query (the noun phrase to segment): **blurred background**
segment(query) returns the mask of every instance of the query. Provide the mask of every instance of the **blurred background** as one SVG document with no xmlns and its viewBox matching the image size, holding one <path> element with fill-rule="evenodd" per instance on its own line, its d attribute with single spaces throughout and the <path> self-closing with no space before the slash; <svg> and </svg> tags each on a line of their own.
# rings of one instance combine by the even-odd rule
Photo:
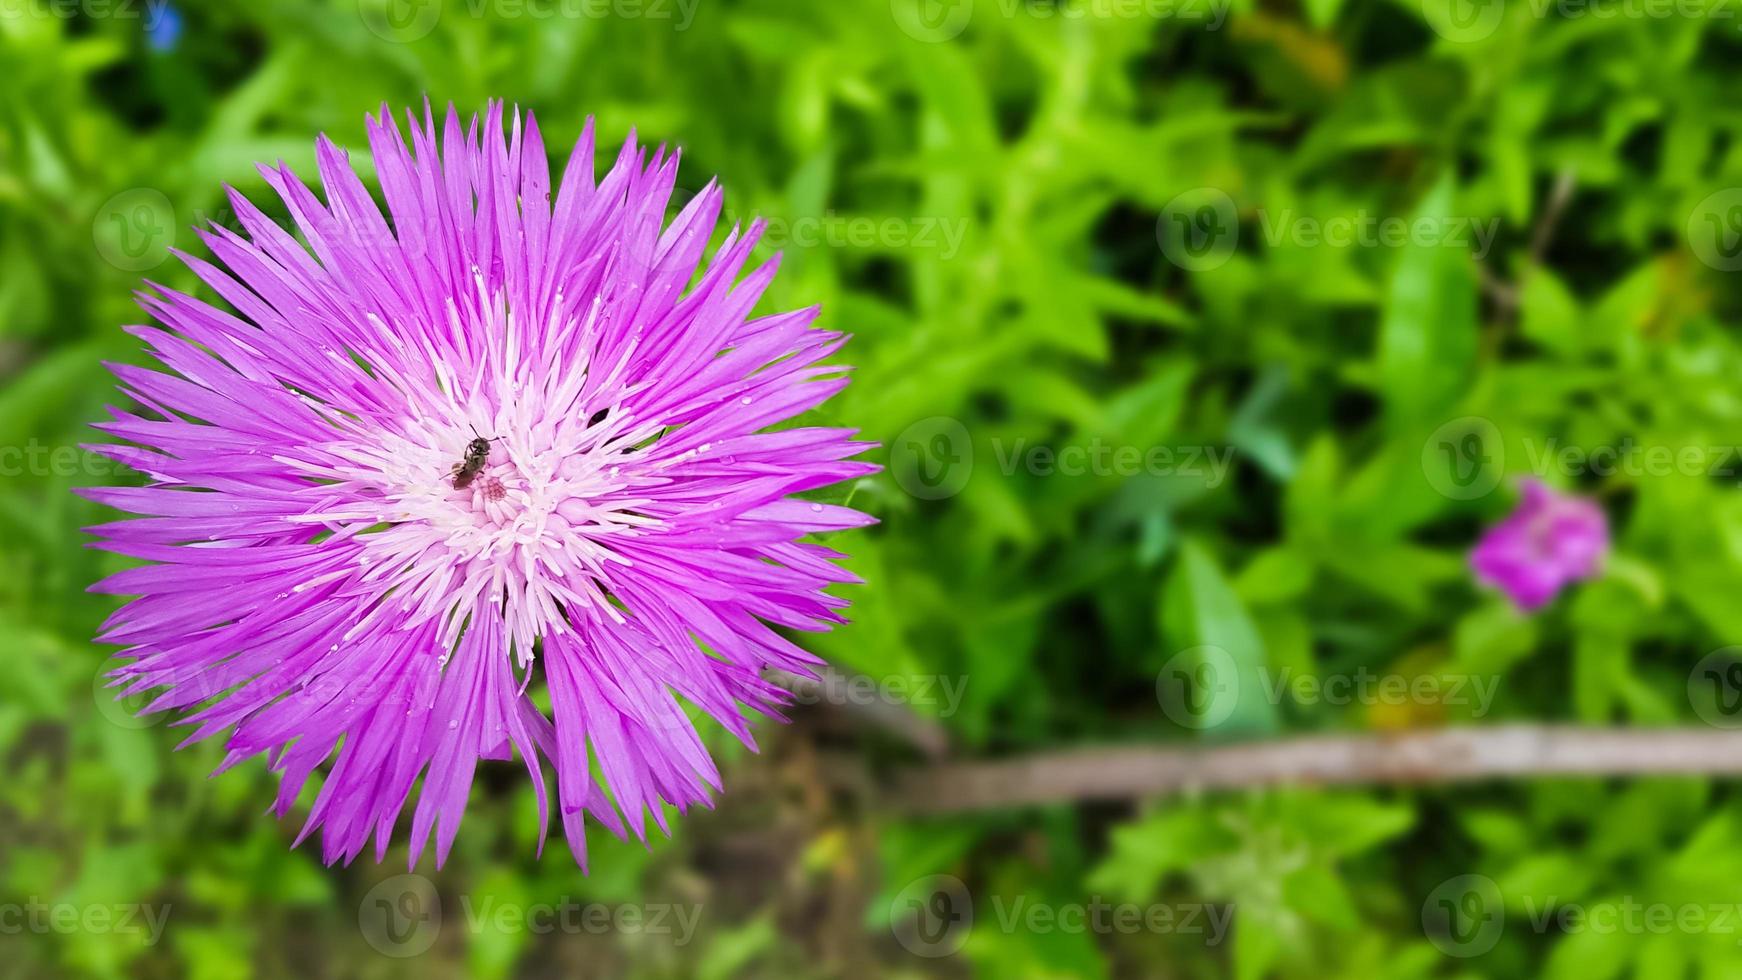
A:
<svg viewBox="0 0 1742 980">
<path fill-rule="evenodd" d="M 1606 754 L 1667 730 L 1695 769 L 1737 769 L 1742 708 L 1742 425 L 1742 291 L 1742 18 L 1733 4 L 1672 0 L 397 0 L 0 0 L 0 975 L 120 977 L 1728 977 L 1742 975 L 1742 800 L 1719 775 L 1607 772 Z M 806 641 L 839 669 L 751 754 L 712 730 L 728 792 L 649 850 L 594 832 L 589 877 L 556 844 L 538 859 L 532 793 L 513 763 L 486 764 L 450 862 L 328 868 L 265 811 L 274 784 L 258 759 L 216 780 L 217 743 L 175 752 L 177 729 L 109 701 L 98 677 L 112 654 L 89 641 L 113 601 L 82 590 L 115 567 L 79 531 L 108 517 L 70 488 L 140 479 L 81 449 L 114 389 L 101 360 L 138 361 L 132 293 L 145 278 L 193 290 L 170 246 L 201 252 L 190 225 L 236 225 L 221 186 L 273 205 L 253 165 L 282 158 L 309 178 L 316 133 L 331 133 L 369 179 L 364 113 L 428 99 L 472 113 L 496 97 L 535 112 L 558 162 L 593 115 L 606 164 L 628 131 L 683 147 L 683 186 L 723 179 L 731 217 L 769 219 L 764 251 L 787 255 L 769 310 L 821 302 L 827 327 L 852 331 L 856 383 L 816 421 L 863 427 L 885 472 L 839 491 L 882 523 L 832 540 L 860 575 L 849 628 Z M 1614 539 L 1602 572 L 1528 614 L 1472 577 L 1468 550 L 1514 507 L 1527 476 L 1600 504 Z M 1348 785 L 1266 785 L 1218 747 L 1284 748 L 1326 734 L 1358 747 L 1428 744 L 1404 772 L 1331 759 Z M 1521 776 L 1436 784 L 1439 730 L 1471 735 L 1490 768 L 1519 761 Z M 1574 724 L 1604 731 L 1560 742 L 1590 773 L 1532 776 L 1533 731 Z M 1133 746 L 1199 770 L 1172 782 L 1116 753 Z"/>
</svg>

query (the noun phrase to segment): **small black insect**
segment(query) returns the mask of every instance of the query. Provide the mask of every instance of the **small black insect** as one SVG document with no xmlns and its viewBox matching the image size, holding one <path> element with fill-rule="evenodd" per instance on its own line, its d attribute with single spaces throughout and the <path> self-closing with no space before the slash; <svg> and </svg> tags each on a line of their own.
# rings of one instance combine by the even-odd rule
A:
<svg viewBox="0 0 1742 980">
<path fill-rule="evenodd" d="M 499 441 L 501 437 L 486 439 L 478 435 L 473 427 L 474 438 L 467 446 L 462 461 L 454 466 L 451 472 L 453 488 L 464 489 L 470 485 L 488 461 L 491 441 Z"/>
</svg>

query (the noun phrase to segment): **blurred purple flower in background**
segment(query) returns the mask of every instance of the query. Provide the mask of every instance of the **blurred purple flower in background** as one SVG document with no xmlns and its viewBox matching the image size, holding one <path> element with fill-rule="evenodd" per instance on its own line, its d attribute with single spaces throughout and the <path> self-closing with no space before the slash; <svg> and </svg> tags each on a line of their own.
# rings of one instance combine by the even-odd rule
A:
<svg viewBox="0 0 1742 980">
<path fill-rule="evenodd" d="M 1531 478 L 1523 483 L 1523 497 L 1516 511 L 1487 530 L 1470 554 L 1471 565 L 1479 581 L 1504 591 L 1521 610 L 1533 611 L 1552 601 L 1567 584 L 1594 576 L 1609 548 L 1609 532 L 1605 514 L 1594 501 L 1557 492 L 1540 481 Z"/>
<path fill-rule="evenodd" d="M 387 215 L 352 170 L 347 154 L 323 136 L 316 152 L 324 203 L 282 164 L 260 169 L 296 221 L 306 246 L 237 192 L 230 197 L 247 238 L 220 226 L 201 233 L 220 264 L 184 258 L 234 312 L 161 286 L 140 300 L 165 328 L 131 326 L 168 372 L 116 365 L 124 390 L 145 411 L 120 411 L 98 428 L 131 443 L 98 449 L 150 476 L 150 486 L 93 488 L 88 497 L 141 516 L 95 528 L 100 547 L 147 562 L 99 582 L 94 591 L 135 596 L 105 624 L 101 640 L 127 646 L 116 680 L 129 693 L 158 692 L 148 711 L 189 710 L 194 740 L 227 733 L 225 768 L 260 754 L 281 777 L 277 814 L 292 811 L 307 780 L 331 761 L 302 833 L 322 828 L 325 860 L 354 859 L 373 836 L 380 860 L 409 801 L 412 864 L 434 830 L 438 865 L 451 848 L 479 760 L 521 758 L 547 820 L 544 759 L 554 766 L 560 822 L 584 867 L 584 813 L 620 834 L 667 826 L 666 808 L 708 803 L 721 778 L 680 698 L 750 744 L 749 713 L 774 713 L 790 696 L 763 675 L 770 668 L 808 675 L 816 659 L 772 627 L 817 631 L 845 621 L 827 586 L 856 579 L 808 535 L 871 523 L 860 512 L 791 497 L 874 471 L 850 428 L 776 427 L 829 399 L 847 380 L 825 361 L 847 338 L 812 326 L 816 308 L 752 317 L 778 262 L 745 270 L 763 223 L 732 231 L 703 263 L 723 202 L 712 182 L 666 225 L 678 158 L 627 142 L 603 180 L 596 180 L 590 121 L 554 189 L 537 124 L 492 104 L 485 119 L 411 119 L 409 144 L 384 110 L 368 130 Z"/>
</svg>

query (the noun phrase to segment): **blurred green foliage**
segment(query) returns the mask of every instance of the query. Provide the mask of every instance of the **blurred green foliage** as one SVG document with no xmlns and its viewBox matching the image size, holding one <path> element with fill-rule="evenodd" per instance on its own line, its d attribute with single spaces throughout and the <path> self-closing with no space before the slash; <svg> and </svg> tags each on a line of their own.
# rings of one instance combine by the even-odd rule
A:
<svg viewBox="0 0 1742 980">
<path fill-rule="evenodd" d="M 75 449 L 114 395 L 101 360 L 139 357 L 123 332 L 141 278 L 194 288 L 166 247 L 196 248 L 189 225 L 226 218 L 223 184 L 266 201 L 254 163 L 281 159 L 312 175 L 314 135 L 329 132 L 366 171 L 365 112 L 502 97 L 534 112 L 559 156 L 594 115 L 605 156 L 627 132 L 683 146 L 685 187 L 720 175 L 734 216 L 765 215 L 787 261 L 769 307 L 823 303 L 827 325 L 852 330 L 856 384 L 819 414 L 880 440 L 890 471 L 851 490 L 883 523 L 836 541 L 870 585 L 852 590 L 855 624 L 814 642 L 838 666 L 876 678 L 965 679 L 964 698 L 942 721 L 968 756 L 1117 741 L 1193 742 L 1516 720 L 1652 725 L 1726 718 L 1689 671 L 1742 633 L 1742 495 L 1737 495 L 1737 242 L 1742 212 L 1742 35 L 1733 5 L 1476 4 L 1452 0 L 1141 5 L 1013 0 L 740 0 L 177 3 L 69 3 L 20 0 L 0 6 L 0 441 L 0 692 L 0 903 L 168 906 L 161 943 L 118 929 L 17 929 L 0 920 L 4 972 L 26 976 L 808 976 L 1736 976 L 1739 931 L 1535 928 L 1540 908 L 1625 902 L 1733 907 L 1742 873 L 1742 804 L 1709 780 L 1555 781 L 1436 791 L 1285 791 L 914 821 L 833 800 L 819 775 L 850 763 L 879 771 L 902 750 L 856 737 L 808 750 L 809 730 L 776 735 L 766 760 L 713 740 L 727 757 L 727 796 L 649 852 L 595 835 L 592 877 L 536 847 L 530 791 L 513 779 L 481 781 L 450 865 L 428 875 L 450 904 L 438 943 L 418 959 L 381 956 L 358 927 L 368 894 L 395 866 L 327 869 L 263 811 L 271 783 L 260 762 L 208 781 L 222 753 L 106 703 L 92 636 L 111 604 L 82 590 L 112 567 L 78 530 L 107 518 L 68 490 L 122 478 Z M 1470 582 L 1462 554 L 1528 471 L 1601 498 L 1617 532 L 1608 572 L 1529 620 Z M 462 928 L 455 901 L 698 902 L 707 912 L 693 942 Z M 1226 942 L 1182 929 L 1107 934 L 999 926 L 1015 898 L 1056 908 L 1093 901 L 1234 908 Z M 965 881 L 979 917 L 952 957 L 915 957 L 889 927 L 905 888 L 938 874 Z M 1336 704 L 1269 691 L 1276 674 L 1490 679 L 1495 699 Z M 1436 933 L 1425 916 L 1446 881 L 1491 880 L 1506 929 L 1479 949 Z M 1030 454 L 1099 447 L 1225 449 L 1230 467 L 1176 466 L 1068 474 Z M 1592 471 L 1556 464 L 1560 448 L 1692 449 L 1702 463 Z M 1169 669 L 1203 667 L 1209 649 L 1233 671 L 1182 718 Z M 1330 242 L 1338 226 L 1381 236 Z"/>
</svg>

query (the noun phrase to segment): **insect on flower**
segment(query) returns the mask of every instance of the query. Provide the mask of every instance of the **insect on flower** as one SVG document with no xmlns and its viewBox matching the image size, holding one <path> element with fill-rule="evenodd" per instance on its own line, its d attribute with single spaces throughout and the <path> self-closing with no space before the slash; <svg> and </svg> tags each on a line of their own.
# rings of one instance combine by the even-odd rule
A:
<svg viewBox="0 0 1742 980">
<path fill-rule="evenodd" d="M 462 461 L 454 466 L 451 472 L 452 484 L 455 489 L 464 489 L 471 485 L 478 474 L 488 462 L 491 443 L 502 438 L 487 439 L 478 435 L 474 428 L 474 439 L 467 445 Z"/>
<path fill-rule="evenodd" d="M 405 818 L 413 866 L 434 834 L 438 865 L 451 850 L 480 760 L 521 760 L 548 823 L 548 794 L 583 869 L 588 815 L 622 837 L 711 799 L 722 783 L 685 703 L 751 745 L 750 714 L 775 714 L 791 697 L 765 678 L 772 669 L 811 676 L 818 660 L 777 630 L 823 630 L 846 621 L 831 585 L 857 581 L 813 535 L 870 524 L 859 512 L 794 496 L 874 472 L 853 429 L 786 425 L 844 388 L 843 368 L 823 363 L 847 338 L 813 326 L 816 308 L 753 316 L 779 259 L 745 270 L 763 227 L 733 228 L 704 261 L 723 203 L 712 182 L 667 223 L 678 156 L 626 141 L 613 166 L 596 180 L 590 121 L 554 187 L 537 122 L 492 103 L 483 119 L 408 115 L 409 141 L 384 108 L 367 130 L 385 214 L 332 141 L 317 141 L 320 197 L 281 164 L 259 170 L 298 226 L 294 236 L 239 193 L 229 196 L 245 235 L 219 225 L 200 232 L 215 261 L 183 256 L 217 301 L 157 286 L 140 300 L 159 325 L 130 327 L 165 370 L 112 366 L 134 408 L 96 426 L 122 443 L 91 448 L 148 475 L 148 485 L 87 489 L 87 496 L 137 516 L 93 528 L 98 546 L 140 561 L 91 588 L 131 598 L 103 625 L 100 640 L 124 646 L 114 680 L 124 696 L 153 692 L 147 711 L 178 711 L 195 739 L 223 738 L 225 769 L 260 755 L 280 778 L 276 813 L 307 807 L 300 840 L 319 829 L 325 861 L 353 860 L 371 841 L 381 861 Z"/>
</svg>

